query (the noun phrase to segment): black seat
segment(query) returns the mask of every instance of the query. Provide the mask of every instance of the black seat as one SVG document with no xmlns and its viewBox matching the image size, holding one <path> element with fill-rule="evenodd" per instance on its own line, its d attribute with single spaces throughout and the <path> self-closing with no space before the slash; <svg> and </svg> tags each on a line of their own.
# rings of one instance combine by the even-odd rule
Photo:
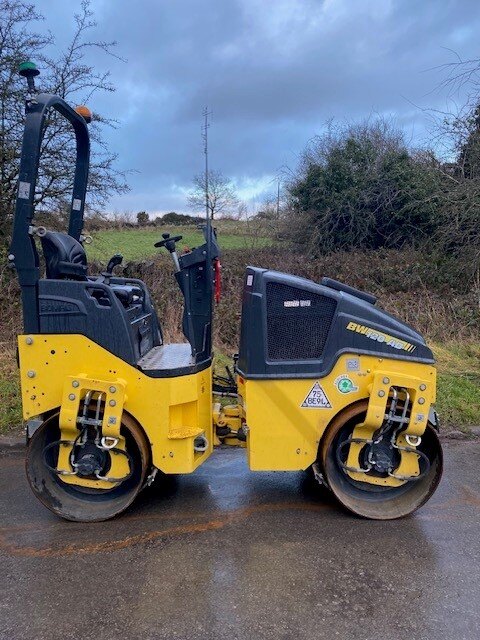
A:
<svg viewBox="0 0 480 640">
<path fill-rule="evenodd" d="M 61 232 L 47 231 L 41 238 L 41 242 L 46 264 L 46 274 L 48 279 L 62 279 L 87 280 L 87 260 L 85 251 L 82 245 L 76 239 L 69 235 Z"/>
<path fill-rule="evenodd" d="M 63 232 L 47 231 L 41 238 L 42 247 L 46 264 L 46 273 L 47 279 L 62 279 L 87 281 L 87 260 L 84 248 L 75 238 Z M 109 285 L 115 295 L 126 308 L 142 300 L 143 296 L 141 288 L 130 285 L 110 284 L 109 279 L 102 277 L 97 280 Z M 99 304 L 102 297 L 101 292 L 97 291 L 95 297 L 99 297 Z"/>
</svg>

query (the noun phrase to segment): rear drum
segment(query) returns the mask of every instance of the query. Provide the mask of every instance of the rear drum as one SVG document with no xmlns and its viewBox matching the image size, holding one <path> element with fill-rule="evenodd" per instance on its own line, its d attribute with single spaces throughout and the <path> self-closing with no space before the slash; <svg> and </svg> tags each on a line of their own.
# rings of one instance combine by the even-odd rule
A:
<svg viewBox="0 0 480 640">
<path fill-rule="evenodd" d="M 57 414 L 47 420 L 36 430 L 29 443 L 27 452 L 26 465 L 27 478 L 34 494 L 47 508 L 62 518 L 73 521 L 86 522 L 102 521 L 111 518 L 125 510 L 132 502 L 143 486 L 150 461 L 149 448 L 143 432 L 136 422 L 127 414 L 123 414 L 121 432 L 125 439 L 127 450 L 131 457 L 132 473 L 126 480 L 115 485 L 110 489 L 101 489 L 89 488 L 63 482 L 59 476 L 45 466 L 44 451 L 47 446 L 61 438 Z M 58 449 L 54 445 L 47 452 L 49 466 L 55 468 L 57 463 Z"/>
</svg>

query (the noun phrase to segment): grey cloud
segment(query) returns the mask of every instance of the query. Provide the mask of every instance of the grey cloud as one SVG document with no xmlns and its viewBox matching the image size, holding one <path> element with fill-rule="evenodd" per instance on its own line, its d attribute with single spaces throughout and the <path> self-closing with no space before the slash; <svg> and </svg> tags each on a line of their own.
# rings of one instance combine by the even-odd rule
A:
<svg viewBox="0 0 480 640">
<path fill-rule="evenodd" d="M 329 118 L 353 119 L 366 117 L 372 110 L 395 115 L 413 141 L 425 135 L 425 118 L 411 103 L 436 107 L 444 105 L 445 94 L 434 90 L 442 75 L 434 68 L 453 58 L 445 48 L 452 48 L 465 57 L 477 55 L 480 9 L 478 1 L 396 0 L 279 0 L 269 2 L 257 0 L 143 0 L 133 3 L 110 0 L 98 0 L 92 4 L 98 22 L 97 37 L 119 41 L 118 52 L 128 60 L 126 64 L 113 60 L 100 60 L 99 65 L 111 67 L 117 94 L 96 97 L 95 108 L 120 120 L 120 129 L 107 133 L 111 147 L 120 153 L 120 166 L 137 171 L 131 177 L 132 192 L 128 197 L 112 199 L 112 207 L 154 210 L 185 209 L 185 200 L 181 190 L 201 167 L 200 116 L 206 103 L 212 109 L 211 150 L 213 166 L 239 181 L 273 175 L 282 164 L 294 164 L 301 149 Z M 45 14 L 47 27 L 65 37 L 65 4 L 57 0 L 38 0 L 37 7 Z M 61 8 L 59 22 L 56 8 Z"/>
</svg>

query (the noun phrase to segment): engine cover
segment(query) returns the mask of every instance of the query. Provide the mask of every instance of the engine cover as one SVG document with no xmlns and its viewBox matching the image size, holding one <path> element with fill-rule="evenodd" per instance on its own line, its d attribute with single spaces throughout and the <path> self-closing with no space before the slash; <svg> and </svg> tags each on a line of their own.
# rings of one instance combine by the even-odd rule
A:
<svg viewBox="0 0 480 640">
<path fill-rule="evenodd" d="M 375 297 L 329 279 L 324 279 L 321 284 L 287 274 L 251 267 L 247 267 L 243 296 L 238 372 L 246 378 L 322 377 L 328 374 L 342 353 L 365 354 L 430 364 L 434 363 L 433 355 L 420 334 L 404 323 L 375 306 Z"/>
</svg>

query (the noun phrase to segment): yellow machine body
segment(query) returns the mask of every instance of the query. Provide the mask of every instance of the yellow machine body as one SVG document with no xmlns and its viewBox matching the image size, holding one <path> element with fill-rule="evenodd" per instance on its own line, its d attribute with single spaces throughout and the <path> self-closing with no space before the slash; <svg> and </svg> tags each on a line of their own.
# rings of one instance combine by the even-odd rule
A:
<svg viewBox="0 0 480 640">
<path fill-rule="evenodd" d="M 165 473 L 190 473 L 209 456 L 218 440 L 214 434 L 214 426 L 229 426 L 234 434 L 243 424 L 247 433 L 248 462 L 251 470 L 303 470 L 315 463 L 322 435 L 333 418 L 353 403 L 367 398 L 369 407 L 364 422 L 355 428 L 353 437 L 369 439 L 384 421 L 390 388 L 407 388 L 412 402 L 411 419 L 398 444 L 405 444 L 405 438 L 422 436 L 427 425 L 430 406 L 435 400 L 436 372 L 433 366 L 415 362 L 351 354 L 342 354 L 328 376 L 318 379 L 238 380 L 239 404 L 224 406 L 211 402 L 211 367 L 195 374 L 176 377 L 152 378 L 118 358 L 84 336 L 78 335 L 19 336 L 19 353 L 24 420 L 52 411 L 59 410 L 61 441 L 72 442 L 78 434 L 76 422 L 88 392 L 92 392 L 92 403 L 101 398 L 105 408 L 102 414 L 102 436 L 118 440 L 117 448 L 123 449 L 125 444 L 119 430 L 123 411 L 129 413 L 143 429 L 150 444 L 153 465 Z M 402 452 L 398 475 L 412 476 L 419 474 L 418 455 L 408 450 Z M 377 478 L 349 471 L 353 480 L 397 486 L 404 482 L 394 477 Z M 120 477 L 129 470 L 126 456 L 112 456 L 111 476 Z M 104 481 L 78 478 L 64 475 L 62 481 L 100 488 L 112 487 Z M 58 470 L 68 471 L 71 445 L 60 447 Z M 358 465 L 358 455 L 362 445 L 353 443 L 349 447 L 348 466 L 353 468 Z M 203 435 L 208 443 L 205 451 L 194 451 L 194 439 Z M 348 371 L 348 363 L 354 357 L 359 363 L 356 371 Z M 227 444 L 243 444 L 233 435 L 223 440 Z M 321 401 L 315 401 L 315 395 L 321 395 Z"/>
<path fill-rule="evenodd" d="M 239 380 L 239 401 L 243 408 L 248 430 L 247 444 L 249 465 L 252 470 L 304 470 L 317 460 L 319 443 L 328 425 L 336 415 L 353 403 L 364 399 L 368 399 L 368 411 L 364 423 L 356 428 L 352 435 L 356 438 L 371 438 L 384 420 L 391 386 L 407 388 L 413 401 L 411 414 L 413 418 L 401 436 L 402 440 L 407 436 L 421 436 L 426 429 L 430 406 L 435 401 L 436 371 L 434 366 L 414 362 L 361 355 L 344 354 L 337 361 L 331 372 L 325 377 L 318 379 Z M 414 476 L 419 473 L 417 456 L 414 452 L 401 451 L 401 474 Z M 363 445 L 351 444 L 348 464 L 353 467 L 358 465 L 358 453 Z M 308 399 L 317 388 L 323 394 L 324 406 L 309 406 Z M 371 482 L 372 478 L 359 473 L 349 472 L 351 478 L 365 482 Z M 348 371 L 347 364 L 354 356 L 359 362 L 358 371 Z M 403 482 L 391 477 L 382 480 L 385 485 L 396 486 Z M 348 379 L 348 385 L 341 384 Z"/>
<path fill-rule="evenodd" d="M 82 335 L 21 335 L 18 340 L 23 411 L 24 420 L 55 410 L 60 410 L 61 440 L 72 441 L 78 432 L 75 423 L 88 390 L 105 394 L 105 411 L 103 416 L 102 433 L 109 437 L 119 437 L 120 418 L 123 412 L 130 414 L 143 429 L 150 444 L 153 465 L 165 473 L 189 473 L 201 464 L 213 451 L 213 438 L 211 388 L 211 367 L 194 374 L 177 377 L 151 378 Z M 60 448 L 58 469 L 68 469 L 69 446 Z M 112 455 L 112 476 L 122 475 L 121 465 L 127 460 L 124 456 L 118 456 L 118 463 Z M 194 439 L 201 435 L 205 437 L 208 445 L 204 452 L 194 451 Z M 103 487 L 102 481 L 84 480 L 86 486 Z M 71 482 L 80 484 L 76 476 Z M 69 481 L 66 475 L 61 480 Z"/>
</svg>

